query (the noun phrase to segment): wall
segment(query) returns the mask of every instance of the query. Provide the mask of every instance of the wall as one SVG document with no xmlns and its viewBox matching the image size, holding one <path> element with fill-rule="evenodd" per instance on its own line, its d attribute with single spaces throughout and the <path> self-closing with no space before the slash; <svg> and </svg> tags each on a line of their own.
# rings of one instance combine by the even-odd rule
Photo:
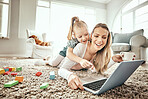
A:
<svg viewBox="0 0 148 99">
<path fill-rule="evenodd" d="M 106 16 L 106 5 L 102 3 L 93 2 L 89 0 L 53 0 L 56 2 L 65 2 L 71 4 L 75 4 L 87 7 L 90 7 L 96 9 L 96 16 L 97 14 L 96 20 L 96 24 L 100 22 L 106 23 L 106 19 L 107 21 Z"/>
<path fill-rule="evenodd" d="M 107 23 L 110 28 L 110 30 L 112 30 L 113 24 L 114 21 L 117 15 L 120 10 L 124 5 L 124 3 L 125 5 L 127 1 L 130 1 L 128 0 L 111 0 L 107 5 L 106 7 L 107 11 Z"/>
<path fill-rule="evenodd" d="M 93 2 L 90 0 L 54 0 L 52 1 L 59 2 L 63 2 L 75 4 L 79 4 L 80 5 L 92 7 L 104 9 L 106 8 L 105 4 L 94 2 Z"/>
<path fill-rule="evenodd" d="M 13 0 L 13 1 L 11 0 L 11 10 L 10 17 L 11 15 L 10 20 L 9 39 L 0 39 L 0 56 L 23 56 L 25 54 L 26 50 L 26 37 L 25 28 L 28 27 L 32 29 L 34 29 L 35 21 L 33 20 L 35 17 L 34 13 L 35 9 L 33 8 L 35 8 L 36 0 Z M 31 18 L 30 19 L 30 20 L 27 19 Z"/>
<path fill-rule="evenodd" d="M 9 35 L 9 39 L 0 39 L 0 56 L 24 56 L 26 52 L 26 39 L 27 35 L 26 34 L 26 30 L 27 28 L 31 30 L 35 30 L 35 26 L 36 10 L 36 6 L 37 0 L 10 0 L 11 2 L 10 24 Z M 93 8 L 99 9 L 97 13 L 96 14 L 98 15 L 97 20 L 99 22 L 101 22 L 100 17 L 103 18 L 103 21 L 106 22 L 106 5 L 104 4 L 92 2 L 84 0 L 54 0 L 60 2 L 64 2 L 78 4 L 84 6 L 95 7 Z M 99 13 L 101 12 L 102 14 Z"/>
<path fill-rule="evenodd" d="M 26 33 L 26 29 L 35 30 L 35 26 L 36 14 L 36 8 L 37 0 L 20 0 L 20 6 L 19 17 L 20 15 L 19 20 L 20 20 L 19 25 L 19 38 L 26 38 L 27 37 Z"/>
</svg>

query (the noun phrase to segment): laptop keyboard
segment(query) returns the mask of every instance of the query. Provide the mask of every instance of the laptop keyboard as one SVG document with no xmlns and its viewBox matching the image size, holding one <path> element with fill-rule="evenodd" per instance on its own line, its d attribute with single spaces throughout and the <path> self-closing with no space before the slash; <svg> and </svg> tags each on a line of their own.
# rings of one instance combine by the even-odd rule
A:
<svg viewBox="0 0 148 99">
<path fill-rule="evenodd" d="M 105 79 L 97 81 L 90 83 L 82 85 L 84 86 L 91 89 L 95 91 L 99 90 L 103 84 L 104 84 L 107 79 Z"/>
</svg>

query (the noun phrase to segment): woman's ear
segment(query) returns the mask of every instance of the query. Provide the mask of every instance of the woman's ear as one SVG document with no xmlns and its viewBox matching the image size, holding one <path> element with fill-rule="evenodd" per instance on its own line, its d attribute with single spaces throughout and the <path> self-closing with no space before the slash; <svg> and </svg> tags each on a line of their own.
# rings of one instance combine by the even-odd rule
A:
<svg viewBox="0 0 148 99">
<path fill-rule="evenodd" d="M 72 37 L 76 38 L 76 36 L 74 32 L 72 32 Z"/>
<path fill-rule="evenodd" d="M 91 40 L 92 38 L 92 34 L 94 33 L 91 33 L 90 38 Z"/>
</svg>

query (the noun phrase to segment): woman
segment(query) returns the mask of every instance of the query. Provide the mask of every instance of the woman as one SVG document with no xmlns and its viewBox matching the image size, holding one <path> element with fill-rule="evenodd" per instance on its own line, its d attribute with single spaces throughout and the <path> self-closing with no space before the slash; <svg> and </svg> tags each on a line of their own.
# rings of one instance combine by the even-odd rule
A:
<svg viewBox="0 0 148 99">
<path fill-rule="evenodd" d="M 86 44 L 79 44 L 74 48 L 73 53 L 78 56 L 84 59 L 88 60 L 92 62 L 94 66 L 96 71 L 102 73 L 106 70 L 113 64 L 111 63 L 118 62 L 122 61 L 122 59 L 119 55 L 113 56 L 111 59 L 111 35 L 108 28 L 106 24 L 98 23 L 94 28 L 91 34 L 91 41 Z M 83 86 L 78 76 L 74 74 L 74 73 L 69 70 L 74 69 L 80 69 L 84 68 L 82 67 L 78 64 L 77 63 L 72 61 L 66 57 L 60 65 L 60 70 L 59 68 L 58 74 L 62 77 L 68 80 L 68 84 L 72 89 L 76 89 L 79 88 L 83 90 Z M 89 66 L 85 68 L 89 68 L 92 66 L 88 65 Z M 113 61 L 114 59 L 114 62 Z"/>
</svg>

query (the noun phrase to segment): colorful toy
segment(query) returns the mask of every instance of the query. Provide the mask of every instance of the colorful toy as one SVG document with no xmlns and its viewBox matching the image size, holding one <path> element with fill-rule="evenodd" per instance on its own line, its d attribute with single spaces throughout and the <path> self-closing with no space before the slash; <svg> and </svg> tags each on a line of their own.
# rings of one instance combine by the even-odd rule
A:
<svg viewBox="0 0 148 99">
<path fill-rule="evenodd" d="M 12 68 L 9 68 L 10 73 L 12 70 Z"/>
<path fill-rule="evenodd" d="M 11 81 L 9 82 L 4 84 L 4 87 L 11 87 L 19 83 L 18 81 L 14 80 L 15 81 Z"/>
<path fill-rule="evenodd" d="M 17 75 L 17 73 L 11 73 L 12 77 L 13 76 Z"/>
<path fill-rule="evenodd" d="M 16 76 L 15 79 L 16 80 L 20 82 L 22 82 L 24 77 L 22 76 Z"/>
<path fill-rule="evenodd" d="M 51 71 L 50 74 L 50 78 L 51 80 L 55 79 L 55 75 L 54 71 Z"/>
<path fill-rule="evenodd" d="M 15 71 L 15 68 L 14 67 L 10 67 L 9 66 L 9 70 L 10 72 L 10 68 L 13 70 L 11 71 Z"/>
<path fill-rule="evenodd" d="M 22 71 L 22 67 L 17 67 L 16 69 L 17 73 L 18 71 Z"/>
<path fill-rule="evenodd" d="M 42 73 L 41 72 L 37 72 L 36 75 L 36 76 L 40 76 Z"/>
<path fill-rule="evenodd" d="M 5 69 L 4 67 L 5 72 L 9 71 L 9 68 L 7 66 Z"/>
<path fill-rule="evenodd" d="M 49 83 L 43 83 L 40 87 L 40 89 L 44 89 L 48 87 Z"/>
<path fill-rule="evenodd" d="M 5 75 L 9 75 L 10 73 L 10 71 L 8 71 L 3 74 Z"/>
<path fill-rule="evenodd" d="M 1 68 L 0 69 L 0 74 L 4 74 L 5 72 L 5 70 Z"/>
</svg>

